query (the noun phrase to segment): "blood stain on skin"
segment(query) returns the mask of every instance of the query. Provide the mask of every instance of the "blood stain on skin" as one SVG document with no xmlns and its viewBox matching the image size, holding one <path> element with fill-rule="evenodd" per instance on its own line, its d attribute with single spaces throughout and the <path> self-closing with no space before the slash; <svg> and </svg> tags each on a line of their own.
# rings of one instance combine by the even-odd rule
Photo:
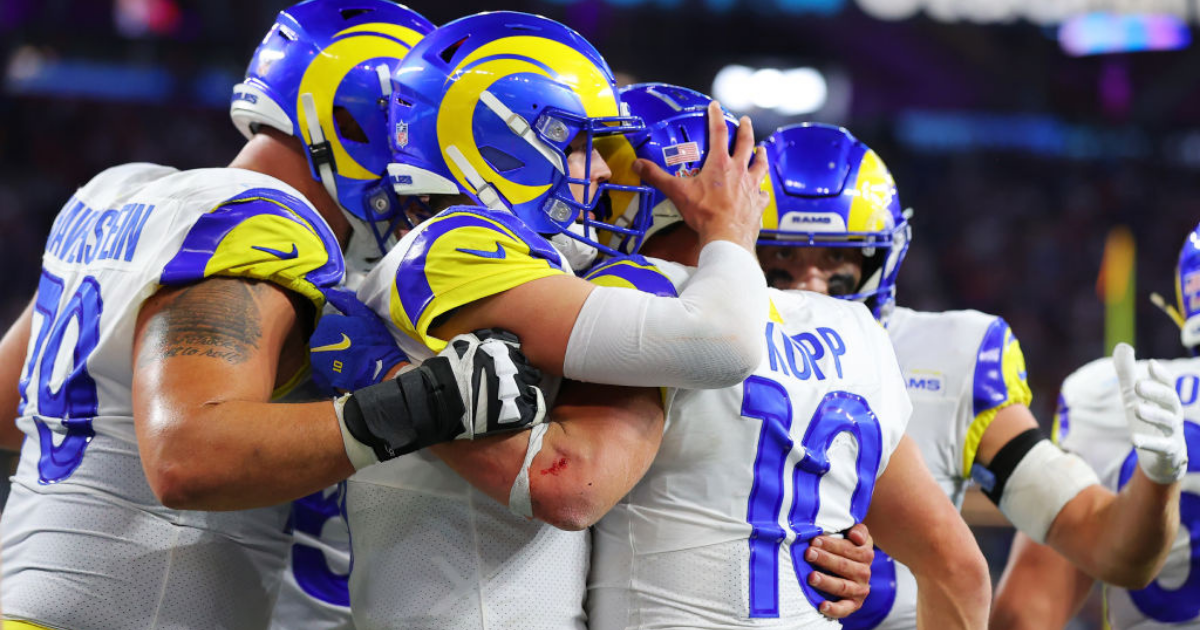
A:
<svg viewBox="0 0 1200 630">
<path fill-rule="evenodd" d="M 549 468 L 541 470 L 541 474 L 544 475 L 550 474 L 551 475 L 557 476 L 563 472 L 568 464 L 566 457 L 558 459 Z"/>
</svg>

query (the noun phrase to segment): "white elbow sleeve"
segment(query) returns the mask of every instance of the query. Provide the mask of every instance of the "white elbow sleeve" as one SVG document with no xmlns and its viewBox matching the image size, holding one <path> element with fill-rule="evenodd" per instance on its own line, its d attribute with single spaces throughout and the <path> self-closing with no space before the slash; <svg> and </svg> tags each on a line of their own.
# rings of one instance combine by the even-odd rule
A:
<svg viewBox="0 0 1200 630">
<path fill-rule="evenodd" d="M 1010 441 L 986 468 L 977 464 L 972 476 L 980 482 L 987 495 L 1016 528 L 1040 544 L 1044 544 L 1050 528 L 1060 511 L 1086 487 L 1100 483 L 1096 473 L 1078 456 L 1068 453 L 1036 433 L 1035 428 Z"/>
<path fill-rule="evenodd" d="M 654 386 L 702 389 L 729 387 L 742 381 L 759 365 L 765 352 L 764 332 L 769 312 L 766 282 L 754 254 L 725 240 L 709 243 L 700 254 L 698 267 L 677 299 L 618 288 L 596 287 L 585 301 L 570 336 L 564 362 L 564 376 L 575 380 L 627 386 Z"/>
</svg>

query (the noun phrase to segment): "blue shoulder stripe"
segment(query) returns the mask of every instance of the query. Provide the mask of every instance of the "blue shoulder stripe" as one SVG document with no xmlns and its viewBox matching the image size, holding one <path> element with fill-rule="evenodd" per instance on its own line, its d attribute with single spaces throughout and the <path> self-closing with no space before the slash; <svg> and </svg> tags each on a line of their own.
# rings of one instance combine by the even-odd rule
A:
<svg viewBox="0 0 1200 630">
<path fill-rule="evenodd" d="M 997 317 L 990 325 L 983 338 L 977 355 L 973 387 L 973 412 L 975 417 L 1002 404 L 1008 399 L 1009 393 L 1004 377 L 1003 365 L 1004 349 L 1010 336 L 1008 324 L 1001 318 Z"/>
</svg>

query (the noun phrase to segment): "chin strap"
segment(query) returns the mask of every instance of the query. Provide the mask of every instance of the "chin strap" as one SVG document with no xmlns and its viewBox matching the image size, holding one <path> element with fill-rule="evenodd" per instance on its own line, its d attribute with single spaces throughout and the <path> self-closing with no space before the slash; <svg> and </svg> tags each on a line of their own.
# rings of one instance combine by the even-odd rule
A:
<svg viewBox="0 0 1200 630">
<path fill-rule="evenodd" d="M 509 209 L 503 202 L 499 194 L 491 184 L 485 181 L 474 167 L 470 163 L 456 145 L 451 145 L 446 148 L 446 152 L 453 163 L 457 166 L 474 190 L 477 197 L 485 206 L 491 209 L 508 211 Z"/>
<path fill-rule="evenodd" d="M 385 253 L 375 239 L 371 225 L 344 208 L 338 195 L 331 144 L 326 139 L 318 119 L 314 96 L 310 93 L 304 93 L 300 97 L 311 142 L 308 146 L 312 162 L 319 174 L 321 183 L 330 197 L 340 210 L 351 226 L 350 240 L 347 246 L 345 259 L 356 272 L 367 273 Z M 384 75 L 389 73 L 385 64 L 376 68 L 382 83 Z M 395 242 L 394 236 L 388 235 L 388 245 Z M 390 94 L 390 79 L 384 93 Z M 388 222 L 380 222 L 386 230 Z"/>
<path fill-rule="evenodd" d="M 315 166 L 320 176 L 322 184 L 334 202 L 340 205 L 334 175 L 332 149 L 330 144 L 326 140 L 318 119 L 314 98 L 311 93 L 304 93 L 300 97 L 305 116 L 310 137 L 310 143 L 308 147 L 313 165 Z"/>
<path fill-rule="evenodd" d="M 388 105 L 388 100 L 392 94 L 391 73 L 389 67 L 385 64 L 381 64 L 376 67 L 376 72 L 380 82 L 383 101 L 383 105 Z"/>
</svg>

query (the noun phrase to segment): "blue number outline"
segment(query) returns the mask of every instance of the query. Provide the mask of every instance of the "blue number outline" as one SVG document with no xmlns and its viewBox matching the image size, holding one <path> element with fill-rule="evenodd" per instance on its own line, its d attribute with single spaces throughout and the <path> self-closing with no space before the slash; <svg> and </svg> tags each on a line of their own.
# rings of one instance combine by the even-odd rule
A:
<svg viewBox="0 0 1200 630">
<path fill-rule="evenodd" d="M 85 451 L 95 434 L 92 421 L 99 409 L 96 383 L 87 371 L 87 361 L 99 342 L 99 326 L 103 305 L 99 283 L 91 276 L 86 277 L 66 304 L 62 306 L 63 280 L 43 268 L 34 307 L 43 319 L 28 363 L 19 384 L 22 398 L 21 413 L 25 414 L 34 365 L 38 365 L 37 399 L 37 417 L 33 419 L 39 436 L 40 454 L 38 465 L 39 483 L 46 485 L 60 482 L 70 477 L 81 463 Z M 78 322 L 78 335 L 72 354 L 73 366 L 57 391 L 51 390 L 50 383 L 66 331 L 73 320 Z M 54 432 L 46 423 L 41 417 L 57 419 L 67 431 L 57 447 L 54 443 Z"/>
<path fill-rule="evenodd" d="M 329 566 L 321 549 L 297 541 L 292 548 L 292 571 L 297 583 L 306 594 L 325 603 L 343 607 L 350 607 L 348 576 L 333 571 Z M 344 518 L 342 511 L 344 491 L 344 482 L 338 486 L 338 492 L 326 497 L 323 490 L 293 501 L 292 518 L 294 528 L 319 539 L 325 523 L 335 518 Z"/>
<path fill-rule="evenodd" d="M 858 442 L 857 481 L 849 506 L 852 517 L 859 523 L 865 517 L 882 453 L 882 434 L 878 420 L 865 399 L 850 392 L 834 391 L 826 394 L 815 409 L 801 441 L 803 456 L 793 469 L 793 502 L 788 515 L 788 527 L 795 536 L 791 548 L 794 574 L 807 599 L 815 608 L 827 599 L 806 581 L 813 568 L 803 558 L 810 540 L 824 532 L 813 523 L 820 508 L 819 484 L 830 468 L 826 453 L 836 437 L 842 433 L 850 432 Z M 788 455 L 796 445 L 790 436 L 793 409 L 787 390 L 776 381 L 755 374 L 744 381 L 742 416 L 762 421 L 746 518 L 751 527 L 749 570 L 749 614 L 751 618 L 779 618 L 778 552 L 787 535 L 777 521 L 783 498 L 783 476 Z"/>
</svg>

